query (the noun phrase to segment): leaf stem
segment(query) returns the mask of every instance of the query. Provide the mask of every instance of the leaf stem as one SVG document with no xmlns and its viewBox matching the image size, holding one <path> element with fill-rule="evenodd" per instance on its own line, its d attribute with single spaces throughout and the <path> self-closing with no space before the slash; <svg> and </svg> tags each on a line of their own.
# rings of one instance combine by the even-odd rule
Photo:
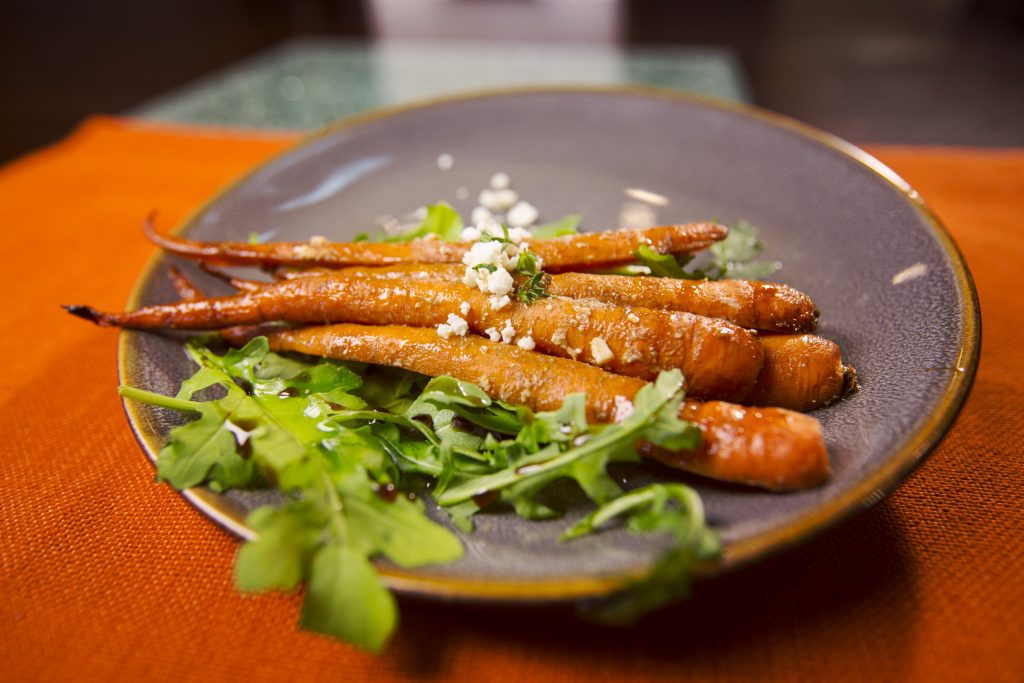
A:
<svg viewBox="0 0 1024 683">
<path fill-rule="evenodd" d="M 125 385 L 121 385 L 118 389 L 119 395 L 125 398 L 152 405 L 185 412 L 201 412 L 200 403 L 193 401 L 171 397 Z"/>
</svg>

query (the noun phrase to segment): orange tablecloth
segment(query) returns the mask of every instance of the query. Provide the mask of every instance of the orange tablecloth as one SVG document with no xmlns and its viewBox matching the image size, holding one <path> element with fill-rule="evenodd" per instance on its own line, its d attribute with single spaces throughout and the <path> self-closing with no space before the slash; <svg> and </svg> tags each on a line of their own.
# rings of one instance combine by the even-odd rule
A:
<svg viewBox="0 0 1024 683">
<path fill-rule="evenodd" d="M 727 680 L 1024 680 L 1024 540 L 1021 393 L 1024 345 L 1013 341 L 1022 310 L 1017 279 L 1024 257 L 1024 152 L 879 147 L 872 150 L 916 186 L 950 228 L 974 271 L 984 312 L 984 355 L 972 396 L 954 429 L 927 462 L 890 498 L 812 543 L 736 574 L 698 584 L 694 600 L 656 615 L 634 631 L 583 625 L 564 609 L 512 610 L 404 601 L 402 631 L 378 659 L 338 642 L 296 630 L 297 595 L 244 596 L 231 588 L 235 540 L 204 519 L 169 488 L 152 483 L 153 471 L 131 436 L 115 391 L 115 332 L 90 326 L 61 312 L 57 304 L 71 301 L 118 309 L 151 250 L 139 232 L 140 218 L 155 207 L 169 224 L 240 172 L 286 145 L 290 138 L 149 127 L 132 121 L 95 119 L 65 141 L 0 170 L 0 276 L 5 283 L 0 391 L 0 681 L 140 681 L 475 680 Z"/>
</svg>

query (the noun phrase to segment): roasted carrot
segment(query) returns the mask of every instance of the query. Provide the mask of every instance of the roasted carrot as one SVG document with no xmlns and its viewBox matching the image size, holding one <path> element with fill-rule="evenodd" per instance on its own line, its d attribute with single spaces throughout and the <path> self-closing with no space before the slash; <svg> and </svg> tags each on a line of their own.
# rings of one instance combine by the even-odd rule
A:
<svg viewBox="0 0 1024 683">
<path fill-rule="evenodd" d="M 447 242 L 435 239 L 418 239 L 401 243 L 375 243 L 371 242 L 333 243 L 323 238 L 314 238 L 307 242 L 288 242 L 257 244 L 242 242 L 202 242 L 182 237 L 158 233 L 147 219 L 146 234 L 153 242 L 165 250 L 210 264 L 223 264 L 308 267 L 381 266 L 403 263 L 458 263 L 471 246 L 471 242 Z M 530 242 L 530 250 L 542 257 L 546 269 L 554 272 L 578 267 L 597 268 L 636 261 L 634 253 L 643 244 L 660 253 L 691 253 L 704 249 L 727 235 L 728 229 L 724 226 L 712 223 L 691 223 L 683 225 L 653 227 L 639 230 L 621 230 L 572 235 Z"/>
<path fill-rule="evenodd" d="M 72 313 L 102 325 L 144 329 L 211 329 L 276 321 L 306 324 L 346 322 L 434 327 L 447 321 L 451 315 L 462 317 L 473 332 L 497 334 L 509 327 L 518 338 L 529 337 L 539 350 L 552 355 L 575 358 L 643 379 L 653 379 L 661 369 L 681 368 L 686 376 L 690 394 L 703 398 L 740 399 L 750 391 L 761 369 L 762 353 L 755 335 L 727 322 L 684 313 L 638 308 L 628 310 L 599 302 L 552 297 L 529 304 L 513 301 L 500 310 L 493 310 L 489 297 L 474 289 L 444 282 L 409 279 L 394 281 L 360 277 L 331 276 L 302 278 L 279 282 L 259 290 L 223 297 L 152 306 L 126 313 L 102 313 L 85 306 L 66 307 Z"/>
<path fill-rule="evenodd" d="M 399 326 L 338 325 L 268 332 L 271 349 L 398 367 L 432 376 L 448 375 L 479 385 L 490 397 L 540 410 L 555 410 L 568 393 L 585 392 L 588 419 L 597 422 L 612 422 L 623 418 L 632 407 L 631 400 L 645 383 L 639 379 L 617 375 L 576 361 L 553 357 L 472 336 L 441 339 L 432 330 Z M 718 401 L 703 403 L 686 400 L 679 415 L 697 424 L 705 436 L 702 446 L 694 451 L 672 453 L 646 446 L 641 452 L 670 466 L 727 481 L 749 484 L 775 490 L 801 489 L 823 483 L 829 476 L 828 457 L 820 427 L 814 418 L 778 408 L 746 408 Z M 235 332 L 233 341 L 241 343 L 247 334 Z"/>
<path fill-rule="evenodd" d="M 229 275 L 205 263 L 200 263 L 199 268 L 205 272 L 216 277 L 222 281 L 241 291 L 255 291 L 264 287 L 268 283 L 261 281 L 239 278 Z M 332 271 L 322 271 L 318 269 L 311 269 L 304 271 L 294 271 L 295 273 L 306 272 L 311 274 L 318 273 L 326 273 Z M 184 296 L 181 298 L 190 298 Z"/>
<path fill-rule="evenodd" d="M 667 451 L 649 444 L 641 444 L 640 453 L 675 469 L 681 469 L 717 479 L 748 484 L 779 491 L 804 489 L 823 484 L 829 477 L 829 464 L 820 425 L 813 417 L 782 408 L 747 407 L 719 401 L 700 402 L 685 401 L 679 416 L 700 426 L 704 435 L 701 447 L 691 451 Z"/>
<path fill-rule="evenodd" d="M 732 399 L 747 404 L 782 407 L 803 412 L 827 406 L 855 390 L 857 386 L 855 368 L 844 365 L 838 345 L 817 335 L 773 335 L 760 335 L 764 353 L 764 361 L 757 381 L 748 394 Z M 453 265 L 428 266 L 413 265 L 390 268 L 354 268 L 337 271 L 338 275 L 370 277 L 393 280 L 415 277 L 438 278 L 447 281 L 461 280 L 462 267 Z M 312 271 L 297 271 L 281 274 L 286 278 L 329 276 L 331 271 L 316 270 Z M 231 283 L 247 291 L 263 288 L 269 283 L 231 279 Z M 548 291 L 562 293 L 556 283 L 569 274 L 552 276 Z M 803 297 L 799 292 L 791 290 L 794 294 Z"/>
<path fill-rule="evenodd" d="M 844 365 L 839 347 L 835 342 L 816 335 L 804 334 L 800 335 L 762 335 L 760 339 L 764 354 L 764 362 L 755 386 L 744 398 L 744 402 L 756 405 L 773 405 L 801 411 L 811 410 L 828 405 L 857 389 L 856 372 L 852 367 Z"/>
<path fill-rule="evenodd" d="M 619 305 L 681 311 L 726 320 L 746 328 L 775 332 L 808 332 L 816 327 L 819 312 L 807 295 L 783 284 L 741 280 L 692 280 L 583 273 L 562 273 L 551 276 L 547 289 L 551 295 L 598 300 Z M 401 264 L 387 267 L 353 267 L 340 270 L 340 274 L 393 279 L 410 276 L 457 282 L 462 282 L 465 268 L 457 264 Z M 294 271 L 281 273 L 286 279 L 326 274 L 322 269 L 311 271 Z M 239 288 L 252 288 L 252 282 L 242 281 Z"/>
<path fill-rule="evenodd" d="M 179 298 L 186 300 L 192 300 L 204 298 L 204 294 L 176 267 L 172 265 L 169 268 L 169 278 Z"/>
<path fill-rule="evenodd" d="M 566 273 L 552 277 L 549 293 L 576 298 L 593 298 L 620 305 L 686 311 L 709 317 L 724 319 L 746 328 L 779 332 L 803 332 L 813 330 L 817 324 L 818 312 L 807 295 L 783 284 L 738 280 L 684 280 L 669 278 L 637 277 L 580 273 Z"/>
</svg>

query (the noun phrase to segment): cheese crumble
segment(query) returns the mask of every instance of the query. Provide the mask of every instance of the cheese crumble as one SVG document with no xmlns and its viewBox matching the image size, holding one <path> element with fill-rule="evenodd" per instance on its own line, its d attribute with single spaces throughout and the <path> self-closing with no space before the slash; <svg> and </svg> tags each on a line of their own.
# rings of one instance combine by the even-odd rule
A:
<svg viewBox="0 0 1024 683">
<path fill-rule="evenodd" d="M 539 216 L 539 212 L 537 208 L 528 202 L 521 200 L 510 209 L 507 214 L 507 220 L 510 225 L 518 227 L 523 227 L 533 225 L 537 220 Z"/>
<path fill-rule="evenodd" d="M 507 320 L 504 326 L 500 332 L 501 340 L 504 343 L 508 344 L 514 339 L 516 331 L 515 330 L 511 323 L 511 320 Z"/>
<path fill-rule="evenodd" d="M 604 365 L 616 357 L 606 342 L 602 337 L 595 337 L 590 344 L 592 356 L 595 364 L 600 365 Z"/>
<path fill-rule="evenodd" d="M 463 337 L 468 333 L 469 327 L 466 320 L 452 313 L 448 315 L 446 323 L 442 323 L 437 326 L 437 334 L 445 340 L 449 339 L 453 335 Z"/>
</svg>

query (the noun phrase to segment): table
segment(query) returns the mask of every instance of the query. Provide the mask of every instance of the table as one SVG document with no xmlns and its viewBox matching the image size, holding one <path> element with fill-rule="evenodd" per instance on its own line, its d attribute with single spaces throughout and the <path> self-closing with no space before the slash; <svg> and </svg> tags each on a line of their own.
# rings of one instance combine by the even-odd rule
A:
<svg viewBox="0 0 1024 683">
<path fill-rule="evenodd" d="M 1019 218 L 1024 208 L 1024 150 L 870 147 L 915 186 L 945 220 L 975 273 L 983 309 L 984 352 L 975 387 L 957 424 L 931 457 L 893 496 L 804 546 L 733 574 L 701 582 L 692 601 L 660 612 L 632 631 L 582 624 L 566 609 L 499 609 L 404 601 L 402 631 L 380 659 L 295 627 L 298 595 L 240 595 L 232 589 L 231 566 L 237 543 L 152 478 L 152 470 L 133 440 L 116 397 L 115 334 L 68 317 L 57 306 L 72 299 L 118 309 L 152 249 L 139 235 L 139 219 L 156 206 L 172 224 L 228 180 L 293 141 L 293 134 L 171 125 L 136 119 L 95 118 L 59 144 L 0 169 L 0 251 L 9 298 L 0 335 L 7 364 L 0 387 L 0 429 L 4 442 L 0 476 L 0 681 L 102 680 L 251 681 L 314 680 L 679 680 L 1019 680 L 1024 672 L 1024 589 L 1020 389 L 1024 352 L 1018 341 L 1017 270 L 1024 259 Z"/>
<path fill-rule="evenodd" d="M 129 111 L 130 116 L 165 122 L 225 125 L 247 128 L 276 129 L 315 128 L 374 107 L 465 91 L 530 84 L 579 84 L 602 85 L 628 83 L 675 88 L 730 100 L 749 101 L 748 88 L 736 55 L 724 48 L 654 48 L 626 50 L 602 45 L 568 47 L 549 43 L 495 43 L 385 42 L 369 45 L 359 42 L 308 39 L 293 41 Z"/>
</svg>

